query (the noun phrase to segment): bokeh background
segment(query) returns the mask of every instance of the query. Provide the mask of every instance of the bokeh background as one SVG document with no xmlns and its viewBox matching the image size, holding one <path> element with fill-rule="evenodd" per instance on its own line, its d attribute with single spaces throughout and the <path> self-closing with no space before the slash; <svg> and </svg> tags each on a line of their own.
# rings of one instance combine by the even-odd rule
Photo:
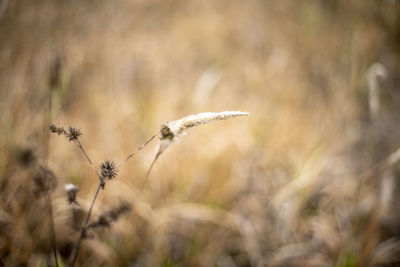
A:
<svg viewBox="0 0 400 267">
<path fill-rule="evenodd" d="M 251 0 L 246 1 L 144 0 L 89 1 L 61 0 L 27 1 L 1 0 L 0 8 L 0 266 L 53 266 L 49 202 L 52 208 L 59 261 L 65 264 L 97 186 L 98 179 L 77 146 L 61 136 L 49 135 L 49 123 L 80 128 L 83 133 L 80 140 L 97 167 L 105 160 L 120 162 L 159 130 L 161 124 L 192 114 L 207 111 L 239 110 L 250 112 L 250 117 L 239 117 L 191 129 L 160 157 L 147 181 L 144 177 L 154 155 L 157 139 L 119 168 L 118 177 L 107 183 L 96 202 L 91 222 L 123 205 L 132 208 L 110 224 L 91 228 L 83 242 L 78 261 L 78 266 L 216 266 L 220 267 L 267 266 L 400 266 L 400 151 L 400 20 L 400 2 L 395 0 L 281 1 Z M 43 172 L 42 165 L 54 173 L 50 194 L 45 197 L 37 194 L 37 182 Z M 80 187 L 76 203 L 68 204 L 65 183 L 73 183 Z"/>
</svg>

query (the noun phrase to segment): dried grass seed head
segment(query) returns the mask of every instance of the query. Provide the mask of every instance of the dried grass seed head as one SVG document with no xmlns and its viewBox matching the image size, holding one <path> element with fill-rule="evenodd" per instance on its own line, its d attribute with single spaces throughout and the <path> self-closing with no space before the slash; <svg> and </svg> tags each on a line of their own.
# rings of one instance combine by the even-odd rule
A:
<svg viewBox="0 0 400 267">
<path fill-rule="evenodd" d="M 224 111 L 222 112 L 205 112 L 193 115 L 193 114 L 182 118 L 178 120 L 172 121 L 167 123 L 162 126 L 161 131 L 162 136 L 161 139 L 171 139 L 169 140 L 175 139 L 181 135 L 184 134 L 187 129 L 204 124 L 211 123 L 209 122 L 220 120 L 225 120 L 233 117 L 242 116 L 247 116 L 250 114 L 246 112 L 236 111 Z"/>
<path fill-rule="evenodd" d="M 115 163 L 111 161 L 106 160 L 106 161 L 102 163 L 100 167 L 101 169 L 101 175 L 103 178 L 110 179 L 110 180 L 118 175 L 117 174 L 118 171 Z"/>
<path fill-rule="evenodd" d="M 162 125 L 160 132 L 161 132 L 160 141 L 158 145 L 155 158 L 153 162 L 167 149 L 167 147 L 177 140 L 180 135 L 184 135 L 186 130 L 190 128 L 215 121 L 221 120 L 225 120 L 233 117 L 242 116 L 249 116 L 249 112 L 235 111 L 225 111 L 221 112 L 205 112 L 193 115 L 193 114 L 174 121 L 168 122 Z"/>
</svg>

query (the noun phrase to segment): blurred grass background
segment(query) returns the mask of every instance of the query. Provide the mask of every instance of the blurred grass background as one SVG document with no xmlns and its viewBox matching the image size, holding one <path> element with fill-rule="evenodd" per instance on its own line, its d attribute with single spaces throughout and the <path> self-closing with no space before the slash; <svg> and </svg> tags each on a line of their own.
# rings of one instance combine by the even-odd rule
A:
<svg viewBox="0 0 400 267">
<path fill-rule="evenodd" d="M 398 206 L 400 186 L 399 157 L 395 152 L 400 148 L 400 65 L 400 2 L 395 0 L 281 1 L 250 0 L 246 1 L 141 0 L 93 1 L 59 0 L 26 1 L 1 0 L 0 5 L 0 262 L 0 266 L 39 266 L 52 264 L 49 236 L 49 223 L 45 200 L 32 197 L 32 179 L 39 163 L 47 165 L 57 176 L 57 185 L 52 197 L 58 253 L 65 263 L 78 232 L 71 227 L 74 209 L 86 211 L 96 188 L 97 178 L 75 145 L 60 137 L 48 135 L 48 119 L 57 124 L 75 126 L 83 130 L 82 143 L 97 166 L 105 160 L 121 161 L 158 130 L 161 124 L 191 114 L 207 111 L 240 110 L 250 112 L 251 116 L 211 124 L 193 129 L 161 156 L 142 192 L 137 192 L 154 154 L 154 141 L 119 170 L 119 176 L 102 190 L 96 204 L 92 220 L 124 201 L 133 206 L 132 211 L 108 227 L 91 231 L 80 252 L 79 266 L 400 266 L 400 211 Z M 70 182 L 79 185 L 78 208 L 68 205 L 63 185 Z M 379 111 L 372 111 L 370 101 L 379 102 Z"/>
</svg>

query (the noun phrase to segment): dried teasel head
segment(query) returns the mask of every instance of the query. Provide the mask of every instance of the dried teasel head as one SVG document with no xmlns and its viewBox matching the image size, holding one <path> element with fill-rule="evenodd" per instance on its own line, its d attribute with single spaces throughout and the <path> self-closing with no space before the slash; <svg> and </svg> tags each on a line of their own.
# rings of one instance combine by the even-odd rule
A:
<svg viewBox="0 0 400 267">
<path fill-rule="evenodd" d="M 68 199 L 69 204 L 76 203 L 77 203 L 76 198 L 77 194 L 79 190 L 79 187 L 73 184 L 70 183 L 65 185 L 65 189 L 67 193 Z"/>
<path fill-rule="evenodd" d="M 33 177 L 33 183 L 32 192 L 34 196 L 38 198 L 51 192 L 56 188 L 57 180 L 56 182 L 56 177 L 52 171 L 45 167 L 41 166 L 39 166 L 35 173 Z"/>
<path fill-rule="evenodd" d="M 117 174 L 118 171 L 115 163 L 111 161 L 107 160 L 106 161 L 102 163 L 100 167 L 101 171 L 101 175 L 104 179 L 108 179 L 110 180 L 118 175 Z"/>
</svg>

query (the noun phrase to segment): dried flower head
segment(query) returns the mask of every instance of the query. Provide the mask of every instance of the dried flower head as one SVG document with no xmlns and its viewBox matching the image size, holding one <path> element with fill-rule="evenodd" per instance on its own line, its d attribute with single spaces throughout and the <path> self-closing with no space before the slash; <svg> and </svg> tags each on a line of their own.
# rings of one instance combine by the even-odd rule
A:
<svg viewBox="0 0 400 267">
<path fill-rule="evenodd" d="M 207 112 L 201 113 L 194 115 L 190 115 L 174 121 L 168 122 L 162 125 L 160 131 L 161 135 L 160 137 L 160 141 L 157 147 L 156 153 L 152 163 L 149 169 L 149 173 L 153 165 L 158 158 L 167 148 L 170 145 L 177 140 L 180 135 L 184 135 L 187 129 L 214 121 L 221 120 L 225 120 L 233 117 L 242 116 L 249 116 L 249 113 L 245 112 L 237 111 L 224 111 L 222 112 Z"/>
<path fill-rule="evenodd" d="M 69 204 L 76 203 L 77 203 L 76 198 L 78 190 L 79 192 L 79 187 L 78 187 L 75 185 L 70 183 L 65 185 L 65 189 L 67 193 L 68 197 L 68 200 Z"/>
<path fill-rule="evenodd" d="M 100 167 L 101 169 L 101 176 L 106 179 L 111 179 L 117 176 L 117 172 L 118 172 L 116 165 L 114 162 L 110 161 L 106 160 L 108 161 L 103 162 Z"/>
<path fill-rule="evenodd" d="M 78 140 L 79 136 L 83 135 L 82 134 L 80 130 L 81 129 L 75 128 L 70 126 L 66 135 L 69 140 L 69 141 L 73 141 Z"/>
<path fill-rule="evenodd" d="M 39 166 L 39 167 L 36 171 L 33 177 L 33 185 L 32 192 L 35 197 L 40 197 L 48 193 L 49 193 L 55 189 L 57 181 L 55 176 L 53 172 L 47 168 L 43 167 L 44 166 Z"/>
<path fill-rule="evenodd" d="M 67 132 L 65 128 L 61 126 L 56 126 L 55 124 L 51 124 L 49 127 L 49 130 L 53 133 L 57 133 L 59 135 L 63 134 L 67 134 Z"/>
</svg>

